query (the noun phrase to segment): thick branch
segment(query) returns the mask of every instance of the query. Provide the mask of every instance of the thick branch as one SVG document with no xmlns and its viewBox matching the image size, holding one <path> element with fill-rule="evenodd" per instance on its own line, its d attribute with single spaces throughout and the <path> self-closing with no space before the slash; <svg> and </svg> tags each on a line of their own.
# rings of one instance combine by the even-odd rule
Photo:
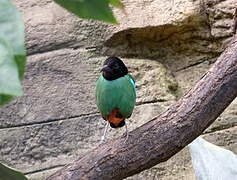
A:
<svg viewBox="0 0 237 180">
<path fill-rule="evenodd" d="M 177 102 L 161 115 L 154 118 L 152 120 L 131 132 L 127 142 L 124 144 L 124 137 L 119 138 L 112 140 L 107 143 L 100 146 L 57 172 L 48 178 L 48 180 L 91 180 L 122 179 L 140 172 L 168 159 L 178 152 L 197 137 L 218 117 L 237 95 L 237 37 L 219 58 L 209 71 Z"/>
</svg>

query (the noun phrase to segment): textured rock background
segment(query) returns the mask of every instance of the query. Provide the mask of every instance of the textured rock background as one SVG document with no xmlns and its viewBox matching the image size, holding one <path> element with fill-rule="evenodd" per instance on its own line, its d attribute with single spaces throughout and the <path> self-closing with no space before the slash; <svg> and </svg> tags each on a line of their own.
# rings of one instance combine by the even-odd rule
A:
<svg viewBox="0 0 237 180">
<path fill-rule="evenodd" d="M 0 110 L 0 160 L 22 170 L 32 179 L 43 179 L 49 174 L 91 149 L 96 147 L 100 138 L 104 124 L 97 111 L 94 96 L 95 81 L 99 73 L 99 67 L 107 55 L 116 55 L 122 57 L 134 76 L 137 84 L 137 104 L 133 116 L 128 121 L 130 131 L 148 121 L 154 116 L 162 112 L 196 82 L 211 65 L 226 46 L 232 37 L 231 30 L 234 8 L 237 7 L 237 0 L 174 0 L 170 1 L 162 0 L 124 0 L 128 17 L 115 9 L 115 13 L 120 23 L 118 27 L 88 20 L 82 20 L 70 14 L 49 0 L 42 1 L 38 0 L 15 0 L 14 2 L 22 13 L 26 28 L 26 39 L 28 58 L 26 73 L 23 83 L 25 95 L 18 98 Z M 213 143 L 227 148 L 237 153 L 237 98 L 204 134 L 205 139 Z M 189 152 L 185 149 L 169 160 L 128 179 L 162 179 L 166 180 L 183 179 L 195 179 L 192 171 Z M 114 138 L 123 133 L 124 129 L 110 130 L 110 138 Z"/>
</svg>

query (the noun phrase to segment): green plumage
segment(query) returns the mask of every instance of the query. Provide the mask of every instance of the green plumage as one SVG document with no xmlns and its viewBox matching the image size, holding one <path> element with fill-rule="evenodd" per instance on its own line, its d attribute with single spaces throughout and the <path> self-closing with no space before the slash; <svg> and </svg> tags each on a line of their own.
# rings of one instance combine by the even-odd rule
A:
<svg viewBox="0 0 237 180">
<path fill-rule="evenodd" d="M 111 81 L 107 80 L 101 75 L 97 81 L 96 86 L 96 103 L 103 118 L 106 119 L 106 118 L 113 109 L 119 109 L 119 112 L 124 116 L 122 117 L 128 118 L 130 117 L 134 108 L 136 96 L 135 87 L 134 81 L 130 75 L 127 75 Z"/>
</svg>

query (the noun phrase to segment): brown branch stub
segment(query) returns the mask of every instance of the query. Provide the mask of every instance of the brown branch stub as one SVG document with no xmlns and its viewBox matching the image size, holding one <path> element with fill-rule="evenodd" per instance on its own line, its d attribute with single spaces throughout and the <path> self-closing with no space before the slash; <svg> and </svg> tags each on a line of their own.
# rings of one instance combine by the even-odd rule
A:
<svg viewBox="0 0 237 180">
<path fill-rule="evenodd" d="M 184 96 L 166 111 L 140 127 L 131 132 L 128 141 L 124 144 L 124 138 L 118 138 L 102 145 L 50 176 L 47 180 L 104 180 L 111 179 L 116 180 L 125 178 L 149 168 L 161 162 L 165 161 L 178 152 L 198 136 L 218 117 L 237 95 L 237 37 L 233 41 L 212 67 Z"/>
</svg>

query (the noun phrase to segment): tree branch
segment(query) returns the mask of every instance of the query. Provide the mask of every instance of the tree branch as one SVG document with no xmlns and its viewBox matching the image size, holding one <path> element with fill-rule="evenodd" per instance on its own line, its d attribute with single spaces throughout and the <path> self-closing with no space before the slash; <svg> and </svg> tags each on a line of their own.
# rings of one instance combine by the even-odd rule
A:
<svg viewBox="0 0 237 180">
<path fill-rule="evenodd" d="M 218 117 L 237 95 L 237 38 L 235 38 L 228 48 L 222 54 L 208 72 L 178 101 L 166 111 L 140 127 L 131 132 L 127 142 L 124 144 L 124 137 L 111 140 L 88 153 L 74 162 L 66 166 L 49 177 L 48 180 L 102 180 L 111 179 L 115 180 L 122 179 L 140 172 L 168 159 L 178 152 L 202 133 Z"/>
</svg>

